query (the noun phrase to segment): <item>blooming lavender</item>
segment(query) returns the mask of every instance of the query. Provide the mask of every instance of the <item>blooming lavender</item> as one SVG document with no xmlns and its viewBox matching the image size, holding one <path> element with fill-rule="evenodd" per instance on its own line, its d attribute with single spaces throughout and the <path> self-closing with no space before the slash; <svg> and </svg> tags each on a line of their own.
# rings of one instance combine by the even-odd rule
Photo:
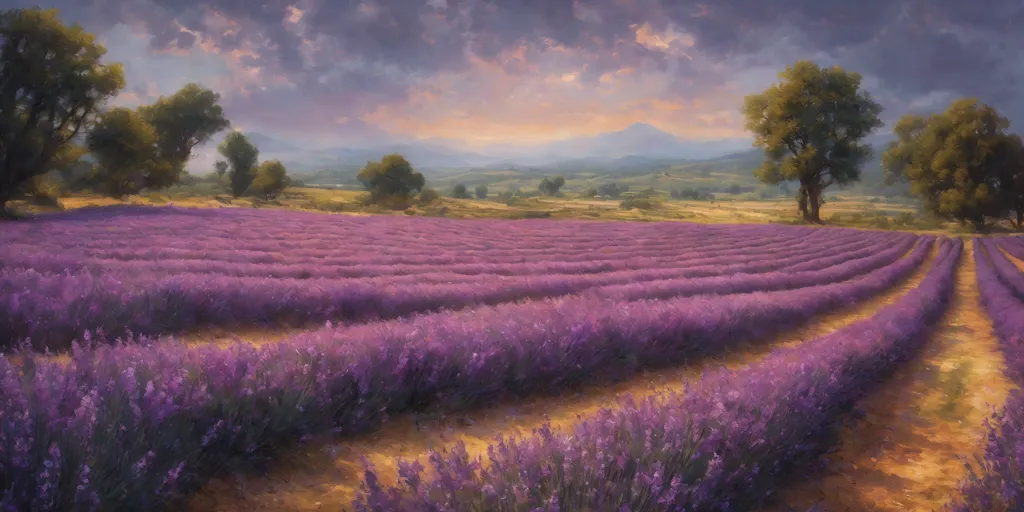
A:
<svg viewBox="0 0 1024 512">
<path fill-rule="evenodd" d="M 954 269 L 961 252 L 962 242 L 945 240 L 932 270 L 918 287 L 871 318 L 796 347 L 775 352 L 764 361 L 737 371 L 723 370 L 706 375 L 683 392 L 637 401 L 627 398 L 619 408 L 605 409 L 564 435 L 545 427 L 524 438 L 498 439 L 489 449 L 485 460 L 470 456 L 462 443 L 450 450 L 430 453 L 435 476 L 428 480 L 424 476 L 420 463 L 400 462 L 400 484 L 392 488 L 381 484 L 371 466 L 366 469 L 363 491 L 354 505 L 360 511 L 481 510 L 651 510 L 752 510 L 763 503 L 796 467 L 827 450 L 837 418 L 888 373 L 918 351 L 929 328 L 944 311 L 953 290 Z"/>
<path fill-rule="evenodd" d="M 166 506 L 220 468 L 261 456 L 282 442 L 329 429 L 351 434 L 371 428 L 388 415 L 435 405 L 448 407 L 471 406 L 509 394 L 534 394 L 569 388 L 600 377 L 625 379 L 640 370 L 687 361 L 809 321 L 818 314 L 867 298 L 892 286 L 924 261 L 934 240 L 926 237 L 903 259 L 896 248 L 890 254 L 840 282 L 755 293 L 635 301 L 593 294 L 435 314 L 356 326 L 326 327 L 273 345 L 187 348 L 173 342 L 134 338 L 115 346 L 91 340 L 73 350 L 70 363 L 50 361 L 27 354 L 20 368 L 0 357 L 0 465 L 6 505 L 13 510 L 124 509 L 146 510 Z M 39 475 L 52 445 L 59 449 L 59 479 L 44 490 Z M 834 267 L 830 279 L 864 263 L 865 258 Z"/>
<path fill-rule="evenodd" d="M 407 219 L 373 222 L 352 219 L 343 231 L 315 216 L 275 218 L 256 213 L 215 216 L 170 207 L 164 216 L 125 209 L 124 216 L 107 219 L 98 211 L 18 225 L 8 237 L 6 265 L 0 272 L 0 349 L 29 337 L 36 348 L 63 349 L 86 332 L 102 330 L 112 339 L 129 333 L 151 335 L 175 333 L 202 326 L 275 325 L 313 325 L 327 321 L 356 322 L 392 318 L 441 310 L 568 295 L 609 287 L 624 293 L 629 282 L 635 299 L 702 293 L 720 293 L 793 287 L 772 273 L 790 272 L 804 286 L 827 281 L 835 268 L 858 259 L 865 271 L 897 257 L 918 239 L 913 235 L 769 226 L 714 228 L 668 224 L 640 228 L 631 243 L 633 254 L 614 247 L 605 253 L 606 237 L 622 236 L 621 228 L 609 223 L 530 224 L 509 230 L 527 247 L 514 246 L 515 240 L 477 242 L 464 230 L 488 224 L 462 223 L 453 235 L 452 223 L 420 223 Z M 418 256 L 428 263 L 400 264 L 386 258 L 407 257 L 410 234 L 429 234 L 431 243 L 447 240 L 447 246 Z M 691 292 L 673 291 L 677 280 L 733 275 L 736 282 L 750 276 L 745 288 L 734 283 L 725 288 L 694 284 Z M 329 249 L 330 240 L 365 239 L 367 231 L 384 233 L 373 248 Z M 144 239 L 130 244 L 122 235 L 129 229 L 139 229 Z M 322 242 L 311 243 L 293 233 L 315 232 Z M 753 273 L 777 284 L 763 288 Z M 268 247 L 298 246 L 274 254 Z M 497 258 L 505 263 L 479 263 L 485 258 Z M 817 270 L 818 281 L 808 280 L 808 272 Z M 266 234 L 265 238 L 252 239 L 253 230 Z M 583 227 L 590 227 L 592 234 L 575 233 Z M 325 263 L 333 258 L 349 258 L 343 262 Z"/>
</svg>

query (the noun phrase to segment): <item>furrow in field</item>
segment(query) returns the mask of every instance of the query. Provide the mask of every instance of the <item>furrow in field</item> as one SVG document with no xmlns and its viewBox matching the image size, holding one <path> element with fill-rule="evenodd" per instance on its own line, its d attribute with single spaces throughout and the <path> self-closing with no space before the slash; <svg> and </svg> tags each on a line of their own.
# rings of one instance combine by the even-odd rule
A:
<svg viewBox="0 0 1024 512">
<path fill-rule="evenodd" d="M 918 358 L 895 373 L 890 380 L 858 404 L 858 418 L 850 420 L 841 431 L 838 450 L 825 457 L 823 466 L 814 468 L 813 475 L 782 492 L 778 504 L 765 511 L 806 510 L 815 505 L 829 512 L 894 511 L 939 511 L 958 490 L 958 483 L 967 473 L 958 456 L 973 460 L 983 452 L 986 430 L 982 423 L 994 407 L 1001 407 L 1013 385 L 1004 375 L 1005 364 L 991 320 L 983 309 L 976 284 L 977 277 L 972 245 L 967 243 L 957 270 L 953 300 Z"/>
<path fill-rule="evenodd" d="M 1024 450 L 1021 434 L 1024 430 L 1024 396 L 1019 389 L 1012 392 L 999 413 L 992 420 L 987 433 L 984 457 L 972 462 L 972 474 L 963 481 L 963 492 L 950 500 L 949 510 L 957 512 L 1008 512 L 1020 510 L 1024 504 L 1024 475 L 1020 463 L 1020 455 Z M 1009 258 L 1005 258 L 999 248 L 1006 249 L 1005 244 L 1015 242 L 1004 238 L 994 242 L 983 239 L 976 240 L 975 251 L 978 273 L 978 286 L 984 304 L 993 321 L 1003 354 L 1007 361 L 1006 376 L 1019 386 L 1024 385 L 1024 270 Z"/>
<path fill-rule="evenodd" d="M 617 402 L 621 396 L 628 394 L 639 399 L 681 388 L 682 382 L 699 376 L 702 372 L 719 367 L 739 368 L 761 359 L 777 348 L 797 345 L 802 342 L 840 329 L 854 322 L 865 320 L 902 297 L 922 281 L 932 266 L 938 248 L 933 248 L 926 261 L 896 285 L 868 299 L 819 316 L 811 323 L 762 340 L 737 346 L 725 354 L 675 368 L 648 372 L 617 384 L 585 387 L 579 392 L 552 397 L 529 398 L 456 414 L 404 415 L 394 418 L 375 434 L 353 439 L 320 438 L 289 451 L 282 462 L 260 477 L 247 479 L 242 476 L 214 480 L 189 503 L 189 511 L 234 511 L 348 509 L 362 480 L 362 457 L 371 461 L 385 479 L 394 479 L 397 473 L 394 458 L 424 458 L 428 451 L 463 442 L 472 455 L 481 455 L 496 436 L 524 435 L 548 422 L 563 430 L 580 419 Z"/>
</svg>

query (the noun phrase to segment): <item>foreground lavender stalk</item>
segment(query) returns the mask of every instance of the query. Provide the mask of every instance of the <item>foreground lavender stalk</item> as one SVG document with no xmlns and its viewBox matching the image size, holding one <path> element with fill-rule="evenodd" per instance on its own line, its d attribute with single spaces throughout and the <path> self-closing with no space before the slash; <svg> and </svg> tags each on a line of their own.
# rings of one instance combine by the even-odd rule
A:
<svg viewBox="0 0 1024 512">
<path fill-rule="evenodd" d="M 417 462 L 400 464 L 401 486 L 388 489 L 381 485 L 372 469 L 367 467 L 364 491 L 354 505 L 361 511 L 565 510 L 626 511 L 682 510 L 691 511 L 750 510 L 768 499 L 794 466 L 820 455 L 831 443 L 831 433 L 839 416 L 892 370 L 919 350 L 929 328 L 945 309 L 953 289 L 954 270 L 962 248 L 961 241 L 946 241 L 932 271 L 915 290 L 869 319 L 792 349 L 778 351 L 762 362 L 736 372 L 721 371 L 704 377 L 686 392 L 638 402 L 626 401 L 620 409 L 604 409 L 594 419 L 585 420 L 570 434 L 559 434 L 546 427 L 523 439 L 501 439 L 489 449 L 487 463 L 470 457 L 461 443 L 450 452 L 433 452 L 430 460 L 437 475 L 428 481 L 422 479 L 423 467 Z"/>
<path fill-rule="evenodd" d="M 920 265 L 931 249 L 932 239 L 925 238 L 910 256 L 858 278 L 832 284 L 785 291 L 630 302 L 592 296 L 423 316 L 409 320 L 311 332 L 277 345 L 188 348 L 171 343 L 140 343 L 75 350 L 71 363 L 63 364 L 30 357 L 20 370 L 0 357 L 0 475 L 12 510 L 87 510 L 94 501 L 107 509 L 149 510 L 163 505 L 225 465 L 259 456 L 280 442 L 333 428 L 348 434 L 368 429 L 388 414 L 435 405 L 470 406 L 507 394 L 542 393 L 594 380 L 598 376 L 624 379 L 644 368 L 677 363 L 731 348 L 737 342 L 761 338 L 844 304 L 851 304 L 887 289 Z M 61 470 L 39 476 L 46 464 Z"/>
<path fill-rule="evenodd" d="M 1021 510 L 1024 505 L 1024 394 L 1020 389 L 1012 390 L 1001 412 L 988 421 L 988 439 L 984 456 L 975 467 L 968 466 L 969 474 L 962 486 L 962 494 L 949 507 L 958 512 L 1003 512 Z M 1002 246 L 1011 254 L 1020 254 L 1014 241 L 1002 239 L 998 245 L 990 239 L 975 239 L 975 259 L 977 266 L 977 279 L 983 305 L 992 319 L 1006 360 L 1007 374 L 1017 386 L 1024 388 L 1024 294 L 1024 275 L 999 252 L 998 246 Z"/>
</svg>

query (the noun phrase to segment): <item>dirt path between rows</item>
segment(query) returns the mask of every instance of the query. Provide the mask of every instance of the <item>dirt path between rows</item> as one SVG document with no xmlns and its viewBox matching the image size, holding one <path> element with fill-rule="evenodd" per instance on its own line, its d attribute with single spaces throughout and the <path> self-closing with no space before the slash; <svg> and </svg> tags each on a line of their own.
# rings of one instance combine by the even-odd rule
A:
<svg viewBox="0 0 1024 512">
<path fill-rule="evenodd" d="M 297 447 L 282 456 L 267 475 L 247 479 L 240 475 L 214 480 L 191 499 L 186 508 L 189 512 L 212 511 L 243 511 L 248 512 L 277 511 L 351 510 L 351 503 L 362 481 L 362 457 L 371 460 L 384 482 L 393 482 L 396 475 L 395 458 L 424 457 L 429 450 L 464 442 L 471 454 L 483 454 L 496 436 L 526 434 L 548 422 L 557 428 L 564 428 L 604 407 L 613 406 L 624 393 L 640 397 L 680 388 L 684 380 L 698 377 L 703 370 L 721 366 L 740 367 L 764 357 L 774 348 L 792 345 L 836 330 L 856 321 L 867 319 L 917 286 L 931 268 L 937 251 L 936 244 L 927 260 L 906 279 L 886 292 L 864 302 L 823 315 L 809 325 L 758 344 L 738 348 L 726 355 L 679 368 L 647 373 L 613 386 L 593 387 L 569 396 L 535 398 L 481 409 L 453 417 L 405 415 L 395 418 L 373 435 L 339 440 L 326 436 Z"/>
<path fill-rule="evenodd" d="M 838 449 L 826 457 L 814 476 L 782 491 L 778 504 L 761 512 L 805 511 L 815 504 L 822 512 L 904 511 L 939 511 L 958 491 L 958 483 L 967 473 L 957 455 L 972 461 L 983 453 L 986 430 L 982 423 L 995 407 L 1000 408 L 1013 385 L 1003 374 L 1004 362 L 992 324 L 981 303 L 977 286 L 972 244 L 967 240 L 957 271 L 954 298 L 920 357 L 898 371 L 882 388 L 858 403 L 859 419 L 851 419 L 840 431 Z"/>
</svg>

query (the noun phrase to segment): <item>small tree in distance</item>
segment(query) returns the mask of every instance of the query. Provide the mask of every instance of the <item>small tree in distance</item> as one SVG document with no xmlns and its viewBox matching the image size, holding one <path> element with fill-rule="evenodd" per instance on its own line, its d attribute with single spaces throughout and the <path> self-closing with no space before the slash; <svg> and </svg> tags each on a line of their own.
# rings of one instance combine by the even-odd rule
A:
<svg viewBox="0 0 1024 512">
<path fill-rule="evenodd" d="M 549 196 L 553 196 L 557 195 L 565 184 L 565 179 L 561 176 L 556 176 L 552 178 L 544 177 L 537 189 L 544 195 Z"/>
<path fill-rule="evenodd" d="M 469 198 L 470 195 L 466 186 L 460 183 L 455 185 L 452 190 L 453 197 L 460 198 Z"/>
<path fill-rule="evenodd" d="M 270 200 L 274 199 L 278 194 L 286 188 L 288 182 L 288 178 L 286 170 L 283 164 L 278 160 L 272 160 L 261 163 L 258 168 L 254 179 L 252 183 L 252 188 L 258 190 L 263 194 L 265 199 Z"/>
<path fill-rule="evenodd" d="M 480 185 L 475 188 L 475 194 L 478 199 L 486 199 L 488 195 L 488 187 L 484 185 Z"/>
<path fill-rule="evenodd" d="M 799 181 L 798 202 L 799 212 L 805 221 L 818 223 L 825 190 L 834 184 L 842 185 L 859 180 L 861 165 L 871 156 L 870 147 L 861 142 L 872 130 L 883 125 L 878 117 L 882 109 L 867 93 L 860 90 L 861 76 L 838 67 L 822 68 L 809 61 L 799 61 L 779 74 L 781 82 L 772 86 L 763 93 L 746 97 L 744 105 L 746 128 L 755 135 L 754 145 L 765 149 L 765 162 L 754 174 L 766 184 L 777 184 L 784 181 Z"/>
<path fill-rule="evenodd" d="M 230 187 L 234 197 L 240 197 L 248 190 L 255 176 L 255 170 L 258 160 L 259 151 L 242 132 L 235 131 L 228 134 L 218 148 L 218 152 L 223 156 L 230 166 Z"/>
<path fill-rule="evenodd" d="M 425 184 L 425 177 L 420 173 L 415 171 L 407 160 L 399 154 L 390 154 L 383 157 L 380 162 L 368 162 L 358 175 L 358 179 L 371 194 L 371 201 L 376 202 L 392 201 L 396 203 L 407 203 L 413 194 L 422 190 Z"/>
</svg>

